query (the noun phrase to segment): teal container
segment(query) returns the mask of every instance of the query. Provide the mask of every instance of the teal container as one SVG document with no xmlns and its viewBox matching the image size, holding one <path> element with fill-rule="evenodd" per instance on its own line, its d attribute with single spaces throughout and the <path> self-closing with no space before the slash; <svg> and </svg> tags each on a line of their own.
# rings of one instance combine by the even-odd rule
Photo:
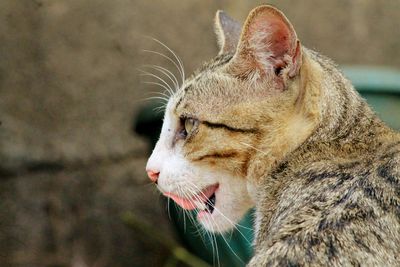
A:
<svg viewBox="0 0 400 267">
<path fill-rule="evenodd" d="M 170 212 L 171 219 L 182 241 L 189 250 L 211 264 L 217 266 L 236 267 L 245 266 L 250 259 L 253 253 L 251 244 L 253 241 L 253 210 L 249 211 L 239 224 L 238 229 L 223 235 L 218 234 L 211 236 L 198 229 L 202 229 L 200 225 L 188 215 L 183 213 L 182 209 L 171 201 L 168 203 Z M 392 69 L 383 68 L 361 67 L 350 66 L 343 68 L 343 72 L 352 82 L 355 87 L 385 122 L 393 128 L 400 130 L 400 72 Z M 162 114 L 155 115 L 152 110 L 157 104 L 153 103 L 142 110 L 139 115 L 136 126 L 135 131 L 140 134 L 145 135 L 151 140 L 154 145 L 158 138 L 162 122 Z M 196 213 L 191 213 L 191 216 L 196 217 Z"/>
<path fill-rule="evenodd" d="M 381 67 L 349 66 L 343 68 L 343 71 L 347 77 L 351 80 L 354 86 L 373 108 L 379 117 L 394 129 L 400 130 L 400 71 L 388 68 Z"/>
</svg>

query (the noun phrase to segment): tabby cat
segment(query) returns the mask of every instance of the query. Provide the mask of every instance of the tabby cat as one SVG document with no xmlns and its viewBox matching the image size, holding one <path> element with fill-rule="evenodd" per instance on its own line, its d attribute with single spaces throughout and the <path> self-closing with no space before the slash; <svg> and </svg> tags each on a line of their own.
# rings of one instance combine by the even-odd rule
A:
<svg viewBox="0 0 400 267">
<path fill-rule="evenodd" d="M 220 49 L 219 55 L 190 77 L 168 100 L 160 138 L 147 164 L 147 171 L 150 178 L 164 194 L 186 210 L 199 209 L 197 219 L 208 231 L 223 232 L 232 228 L 250 208 L 256 207 L 254 256 L 247 266 L 400 266 L 400 135 L 385 125 L 373 112 L 331 60 L 301 45 L 291 24 L 281 11 L 269 5 L 262 5 L 251 11 L 243 27 L 221 11 L 217 12 L 215 25 Z"/>
</svg>

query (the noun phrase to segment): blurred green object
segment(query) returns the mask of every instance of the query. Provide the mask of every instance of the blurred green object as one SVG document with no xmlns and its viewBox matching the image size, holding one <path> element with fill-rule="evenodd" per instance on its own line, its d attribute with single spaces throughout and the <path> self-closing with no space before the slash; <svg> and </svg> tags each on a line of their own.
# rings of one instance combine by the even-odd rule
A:
<svg viewBox="0 0 400 267">
<path fill-rule="evenodd" d="M 171 200 L 168 205 L 170 205 L 170 209 L 171 217 L 177 229 L 182 240 L 188 249 L 204 260 L 215 266 L 230 266 L 234 267 L 239 266 L 245 266 L 252 256 L 252 251 L 253 231 L 252 227 L 253 223 L 253 211 L 249 211 L 247 215 L 240 221 L 236 227 L 236 230 L 223 234 L 212 234 L 204 231 L 204 228 L 186 214 L 183 213 L 182 209 L 174 204 Z M 196 218 L 196 212 L 191 212 L 192 218 Z"/>
<path fill-rule="evenodd" d="M 172 220 L 180 237 L 187 248 L 204 260 L 216 266 L 224 266 L 235 267 L 244 266 L 248 262 L 252 255 L 253 229 L 252 231 L 253 211 L 250 211 L 242 220 L 234 231 L 222 235 L 216 234 L 214 238 L 203 231 L 199 231 L 201 228 L 196 221 L 184 214 L 171 200 L 168 204 Z M 400 129 L 400 72 L 394 69 L 359 66 L 349 66 L 343 68 L 343 72 L 352 82 L 355 87 L 384 121 L 394 129 Z M 135 132 L 148 137 L 154 146 L 158 138 L 162 122 L 162 114 L 156 114 L 152 111 L 160 103 L 151 103 L 140 112 L 135 127 Z M 194 218 L 197 214 L 191 213 Z"/>
<path fill-rule="evenodd" d="M 373 108 L 379 117 L 394 129 L 400 130 L 400 71 L 388 68 L 380 67 L 350 66 L 342 68 L 344 73 L 352 82 L 355 87 Z"/>
</svg>

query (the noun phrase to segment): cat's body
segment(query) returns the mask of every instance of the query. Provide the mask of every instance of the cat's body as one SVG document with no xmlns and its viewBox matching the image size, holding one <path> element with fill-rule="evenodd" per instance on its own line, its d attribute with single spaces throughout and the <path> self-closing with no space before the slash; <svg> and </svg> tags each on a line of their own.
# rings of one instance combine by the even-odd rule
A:
<svg viewBox="0 0 400 267">
<path fill-rule="evenodd" d="M 326 97 L 326 107 L 331 105 L 332 109 L 327 109 L 324 118 L 308 139 L 276 166 L 260 183 L 258 187 L 257 219 L 258 229 L 255 249 L 256 253 L 249 266 L 301 266 L 305 265 L 324 266 L 400 266 L 400 136 L 382 123 L 336 69 L 330 61 L 313 53 L 312 58 L 321 66 L 324 73 L 321 77 L 324 84 L 320 89 L 334 91 L 334 98 Z"/>
<path fill-rule="evenodd" d="M 301 46 L 291 25 L 283 15 L 273 7 L 261 6 L 252 11 L 240 35 L 241 27 L 221 12 L 217 14 L 217 29 L 221 50 L 220 55 L 187 81 L 170 99 L 160 139 L 149 161 L 147 168 L 151 179 L 158 182 L 160 190 L 184 208 L 203 210 L 198 219 L 207 229 L 221 232 L 232 227 L 223 220 L 227 217 L 236 222 L 252 206 L 256 207 L 254 256 L 248 266 L 350 266 L 400 266 L 400 135 L 382 123 L 330 60 Z"/>
</svg>

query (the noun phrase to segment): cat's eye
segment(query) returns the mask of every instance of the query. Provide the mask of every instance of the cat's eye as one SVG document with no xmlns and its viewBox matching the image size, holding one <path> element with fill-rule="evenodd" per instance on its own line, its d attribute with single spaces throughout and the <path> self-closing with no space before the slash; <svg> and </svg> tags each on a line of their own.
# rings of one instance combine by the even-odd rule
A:
<svg viewBox="0 0 400 267">
<path fill-rule="evenodd" d="M 198 123 L 198 120 L 188 117 L 181 117 L 180 119 L 181 125 L 177 133 L 176 139 L 186 139 L 195 129 Z"/>
<path fill-rule="evenodd" d="M 191 118 L 186 118 L 184 121 L 184 128 L 187 134 L 191 133 L 191 132 L 193 129 L 195 125 L 195 120 Z"/>
</svg>

